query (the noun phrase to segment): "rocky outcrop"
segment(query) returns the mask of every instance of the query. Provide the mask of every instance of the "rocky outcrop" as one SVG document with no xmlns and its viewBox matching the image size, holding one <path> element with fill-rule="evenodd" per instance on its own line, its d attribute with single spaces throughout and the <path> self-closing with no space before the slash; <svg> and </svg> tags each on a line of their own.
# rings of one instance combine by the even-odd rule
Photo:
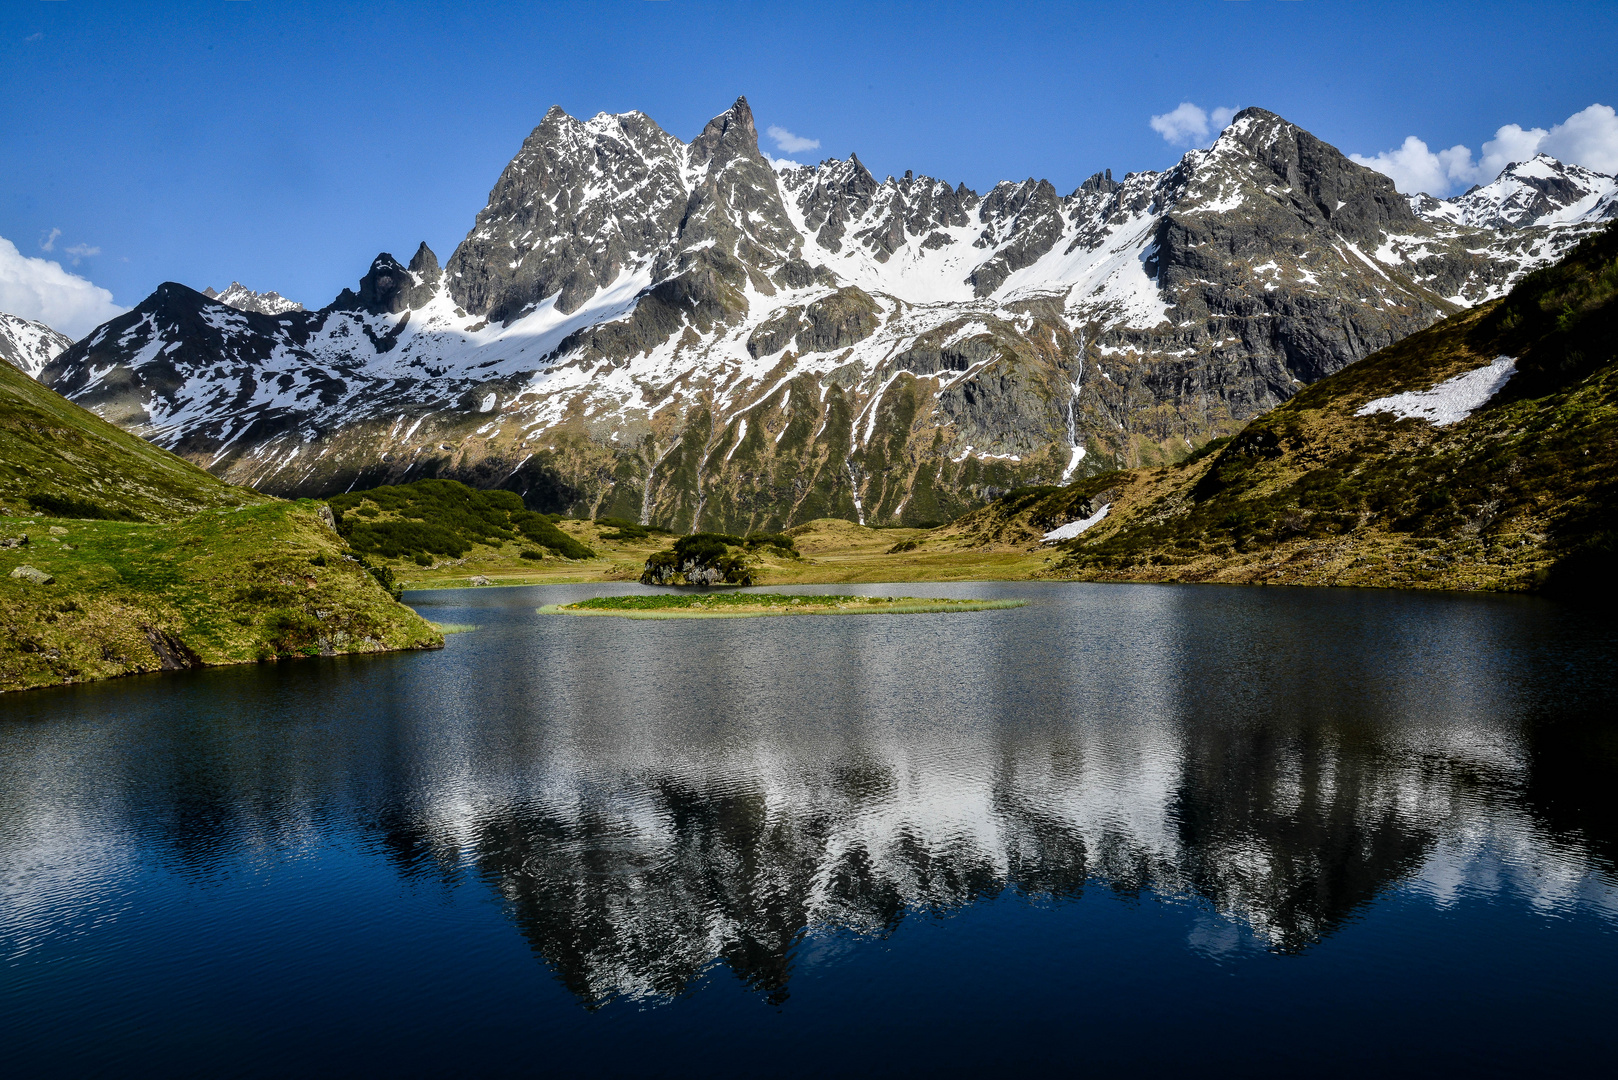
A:
<svg viewBox="0 0 1618 1080">
<path fill-rule="evenodd" d="M 426 306 L 437 292 L 443 273 L 433 252 L 423 241 L 407 267 L 401 265 L 388 253 L 379 254 L 361 280 L 358 292 L 345 289 L 327 310 L 336 311 L 360 311 L 378 315 L 407 313 L 412 309 Z"/>
</svg>

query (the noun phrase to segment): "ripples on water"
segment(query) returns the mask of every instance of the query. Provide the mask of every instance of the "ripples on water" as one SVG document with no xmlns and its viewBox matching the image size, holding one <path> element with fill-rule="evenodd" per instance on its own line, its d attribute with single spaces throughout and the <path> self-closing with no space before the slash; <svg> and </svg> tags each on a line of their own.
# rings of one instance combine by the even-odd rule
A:
<svg viewBox="0 0 1618 1080">
<path fill-rule="evenodd" d="M 1027 596 L 1027 608 L 973 614 L 676 622 L 538 617 L 535 606 L 602 592 L 584 587 L 416 594 L 428 618 L 481 625 L 439 654 L 309 661 L 6 696 L 0 707 L 0 1026 L 16 1061 L 80 1072 L 460 1071 L 488 1067 L 711 1075 L 977 1071 L 1024 1064 L 1404 1071 L 1596 1063 L 1609 1053 L 1618 921 L 1614 633 L 1611 622 L 1534 600 L 1349 591 L 1026 585 L 904 586 L 911 595 Z"/>
</svg>

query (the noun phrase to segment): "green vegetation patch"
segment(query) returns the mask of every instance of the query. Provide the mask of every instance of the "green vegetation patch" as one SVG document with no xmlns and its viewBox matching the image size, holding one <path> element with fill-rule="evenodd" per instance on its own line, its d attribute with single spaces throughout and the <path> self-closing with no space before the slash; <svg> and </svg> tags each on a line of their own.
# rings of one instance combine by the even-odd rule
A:
<svg viewBox="0 0 1618 1080">
<path fill-rule="evenodd" d="M 318 503 L 273 503 L 210 511 L 164 525 L 97 520 L 0 517 L 0 586 L 0 691 L 105 678 L 160 669 L 247 662 L 283 657 L 437 647 L 442 635 L 391 595 L 391 575 L 360 562 L 320 519 Z M 55 579 L 48 585 L 10 576 L 11 571 L 26 564 Z"/>
<path fill-rule="evenodd" d="M 718 593 L 663 595 L 636 595 L 601 597 L 564 605 L 548 605 L 537 610 L 541 614 L 602 615 L 641 619 L 711 618 L 743 618 L 767 616 L 850 614 L 911 614 L 962 612 L 1006 609 L 1024 606 L 1025 601 L 1008 599 L 988 600 L 968 600 L 937 598 L 764 594 L 726 592 Z"/>
<path fill-rule="evenodd" d="M 340 531 L 356 551 L 389 559 L 409 559 L 422 566 L 431 565 L 433 554 L 459 559 L 477 544 L 497 545 L 523 539 L 568 559 L 593 559 L 596 552 L 556 527 L 557 516 L 531 512 L 515 492 L 478 490 L 452 480 L 426 479 L 403 485 L 388 486 L 336 496 L 329 500 Z"/>
<path fill-rule="evenodd" d="M 41 515 L 60 518 L 123 521 L 171 521 L 207 508 L 264 503 L 268 498 L 250 490 L 229 485 L 194 465 L 106 421 L 39 384 L 9 363 L 0 362 L 0 509 L 14 516 Z"/>
<path fill-rule="evenodd" d="M 720 533 L 696 533 L 679 538 L 670 549 L 655 553 L 648 558 L 640 579 L 643 584 L 656 585 L 692 584 L 705 586 L 718 584 L 751 585 L 756 583 L 760 552 L 766 549 L 783 558 L 798 559 L 800 555 L 792 537 L 784 533 L 755 533 L 743 536 Z"/>
</svg>

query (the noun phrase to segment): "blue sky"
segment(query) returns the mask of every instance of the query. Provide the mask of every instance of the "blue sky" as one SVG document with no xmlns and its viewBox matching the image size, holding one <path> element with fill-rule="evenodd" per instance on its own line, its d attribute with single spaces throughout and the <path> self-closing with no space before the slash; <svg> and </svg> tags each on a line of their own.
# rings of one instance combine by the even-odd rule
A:
<svg viewBox="0 0 1618 1080">
<path fill-rule="evenodd" d="M 762 129 L 775 125 L 821 145 L 789 155 L 804 161 L 856 151 L 877 175 L 913 169 L 984 191 L 1000 178 L 1045 177 L 1065 193 L 1095 170 L 1163 169 L 1184 152 L 1150 125 L 1187 101 L 1204 110 L 1261 104 L 1347 151 L 1375 156 L 1416 135 L 1434 150 L 1464 143 L 1475 155 L 1503 124 L 1549 129 L 1595 103 L 1618 104 L 1618 4 L 1470 3 L 1392 5 L 1294 0 L 1207 0 L 1191 3 L 707 3 L 694 0 L 615 0 L 586 4 L 299 4 L 262 0 L 129 5 L 67 2 L 13 2 L 0 9 L 0 233 L 23 258 L 54 261 L 132 306 L 164 280 L 222 287 L 232 279 L 319 307 L 357 279 L 380 249 L 405 257 L 422 238 L 447 259 L 522 139 L 553 103 L 578 116 L 640 109 L 683 140 L 744 93 Z"/>
</svg>

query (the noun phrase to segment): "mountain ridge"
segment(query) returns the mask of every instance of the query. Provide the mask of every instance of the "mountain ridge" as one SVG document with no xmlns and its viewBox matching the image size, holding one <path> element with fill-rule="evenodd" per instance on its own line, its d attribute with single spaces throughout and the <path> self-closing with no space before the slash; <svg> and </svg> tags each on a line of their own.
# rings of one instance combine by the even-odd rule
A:
<svg viewBox="0 0 1618 1080">
<path fill-rule="evenodd" d="M 1598 584 L 1610 580 L 1618 534 L 1611 462 L 1618 440 L 1618 228 L 1614 223 L 1554 265 L 1526 277 L 1507 297 L 1458 314 L 1312 386 L 1206 453 L 1172 468 L 1104 474 L 1063 488 L 1026 488 L 955 522 L 939 538 L 978 545 L 1059 541 L 1049 576 L 1107 580 L 1200 581 L 1481 589 L 1603 595 Z"/>
<path fill-rule="evenodd" d="M 1243 110 L 1213 144 L 1162 173 L 1096 174 L 1065 197 L 1045 180 L 1001 183 L 984 195 L 913 173 L 878 182 L 856 157 L 779 168 L 759 152 L 752 114 L 743 97 L 685 144 L 639 112 L 577 120 L 553 107 L 502 173 L 470 233 L 442 267 L 424 243 L 408 266 L 380 255 L 359 286 L 318 312 L 290 312 L 260 322 L 169 284 L 53 361 L 44 378 L 71 397 L 229 478 L 281 494 L 320 494 L 435 475 L 518 491 L 536 508 L 736 532 L 784 527 L 819 516 L 909 525 L 943 522 L 1021 484 L 1064 480 L 1107 468 L 1172 460 L 1291 397 L 1298 389 L 1471 303 L 1490 298 L 1575 243 L 1611 205 L 1593 203 L 1571 219 L 1483 230 L 1399 195 L 1388 180 L 1264 109 Z"/>
</svg>

